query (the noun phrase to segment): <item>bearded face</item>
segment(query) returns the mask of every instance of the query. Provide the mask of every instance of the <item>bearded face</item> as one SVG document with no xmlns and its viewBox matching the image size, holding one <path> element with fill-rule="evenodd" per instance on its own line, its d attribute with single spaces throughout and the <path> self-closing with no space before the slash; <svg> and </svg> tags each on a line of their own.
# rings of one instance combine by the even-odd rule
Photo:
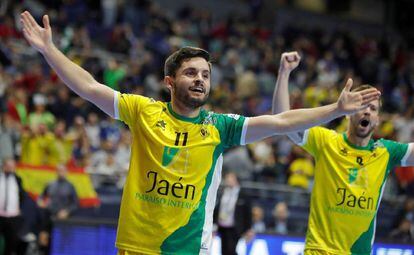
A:
<svg viewBox="0 0 414 255">
<path fill-rule="evenodd" d="M 183 62 L 180 68 L 178 69 L 174 78 L 170 77 L 171 79 L 170 89 L 172 94 L 172 99 L 190 109 L 195 109 L 200 107 L 204 105 L 207 101 L 209 95 L 210 89 L 210 67 L 207 61 L 200 57 L 196 57 L 187 60 Z"/>
<path fill-rule="evenodd" d="M 372 102 L 368 107 L 350 116 L 350 132 L 354 135 L 359 138 L 366 138 L 372 135 L 375 129 L 379 122 L 379 100 Z"/>
</svg>

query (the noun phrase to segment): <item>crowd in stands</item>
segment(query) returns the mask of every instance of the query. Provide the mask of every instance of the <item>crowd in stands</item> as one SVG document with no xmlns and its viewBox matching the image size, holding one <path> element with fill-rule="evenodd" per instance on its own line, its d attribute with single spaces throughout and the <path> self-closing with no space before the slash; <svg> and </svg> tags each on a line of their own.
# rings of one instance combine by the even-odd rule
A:
<svg viewBox="0 0 414 255">
<path fill-rule="evenodd" d="M 414 93 L 414 52 L 405 42 L 386 38 L 373 38 L 350 31 L 325 32 L 321 30 L 304 30 L 288 23 L 280 34 L 269 25 L 262 25 L 246 17 L 236 15 L 222 19 L 214 19 L 210 11 L 186 7 L 173 14 L 151 1 L 140 0 L 128 1 L 88 1 L 78 0 L 56 1 L 4 1 L 0 4 L 0 160 L 14 157 L 22 164 L 55 166 L 62 165 L 82 167 L 91 175 L 95 188 L 110 185 L 122 188 L 128 168 L 131 134 L 124 124 L 104 115 L 101 111 L 66 88 L 41 57 L 28 46 L 20 32 L 19 13 L 29 8 L 38 20 L 44 12 L 50 15 L 55 42 L 70 58 L 90 72 L 98 81 L 124 93 L 135 93 L 161 100 L 168 100 L 168 93 L 163 84 L 163 66 L 166 56 L 183 45 L 197 46 L 208 50 L 213 55 L 212 90 L 207 108 L 219 112 L 230 112 L 248 116 L 270 113 L 272 97 L 278 71 L 279 60 L 282 52 L 296 50 L 302 57 L 300 65 L 292 74 L 290 85 L 291 104 L 294 108 L 319 106 L 333 102 L 337 98 L 346 78 L 352 77 L 356 86 L 368 82 L 382 91 L 382 123 L 374 136 L 406 142 L 414 141 L 414 105 L 412 101 Z M 268 139 L 245 147 L 234 148 L 225 153 L 224 170 L 236 171 L 242 181 L 256 181 L 272 185 L 285 184 L 305 190 L 312 189 L 313 161 L 307 154 L 284 137 Z M 273 209 L 274 221 L 270 224 L 263 222 L 263 208 L 256 206 L 252 209 L 254 229 L 259 232 L 272 231 L 282 234 L 289 233 L 288 215 L 289 211 L 287 203 L 279 202 Z M 394 170 L 389 183 L 388 196 L 414 196 L 414 167 Z M 412 200 L 408 204 L 391 235 L 402 240 L 410 233 L 409 240 L 413 241 L 414 223 Z M 329 127 L 344 131 L 347 122 L 345 118 L 328 123 Z"/>
</svg>

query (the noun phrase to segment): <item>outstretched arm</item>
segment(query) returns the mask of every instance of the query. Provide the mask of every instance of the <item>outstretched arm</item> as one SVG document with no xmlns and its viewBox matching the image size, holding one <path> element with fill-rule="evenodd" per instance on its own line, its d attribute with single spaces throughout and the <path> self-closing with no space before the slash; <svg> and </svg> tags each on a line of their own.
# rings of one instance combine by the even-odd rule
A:
<svg viewBox="0 0 414 255">
<path fill-rule="evenodd" d="M 282 113 L 274 115 L 266 115 L 250 118 L 247 125 L 245 141 L 249 143 L 271 136 L 279 134 L 288 134 L 294 132 L 302 131 L 313 126 L 321 124 L 332 120 L 343 115 L 355 113 L 367 107 L 370 102 L 379 98 L 380 92 L 374 88 L 356 92 L 351 92 L 351 88 L 353 83 L 349 78 L 337 102 L 326 106 L 307 109 L 301 109 L 286 111 Z"/>
<path fill-rule="evenodd" d="M 85 70 L 66 57 L 62 52 L 57 49 L 52 40 L 52 31 L 49 22 L 49 18 L 47 15 L 43 16 L 43 27 L 39 26 L 32 16 L 27 10 L 21 14 L 21 21 L 23 28 L 23 33 L 26 39 L 30 44 L 34 48 L 42 54 L 48 63 L 55 71 L 59 77 L 70 89 L 83 98 L 93 103 L 106 113 L 112 117 L 114 117 L 114 91 L 110 88 L 98 82 Z"/>
</svg>

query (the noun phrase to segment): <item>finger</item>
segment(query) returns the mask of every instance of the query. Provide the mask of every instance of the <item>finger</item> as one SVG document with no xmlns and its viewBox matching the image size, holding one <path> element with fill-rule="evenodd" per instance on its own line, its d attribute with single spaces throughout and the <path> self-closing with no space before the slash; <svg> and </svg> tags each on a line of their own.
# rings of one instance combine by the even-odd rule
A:
<svg viewBox="0 0 414 255">
<path fill-rule="evenodd" d="M 296 59 L 297 60 L 299 61 L 301 58 L 298 52 L 296 51 L 294 52 L 293 52 Z"/>
<path fill-rule="evenodd" d="M 27 12 L 23 12 L 21 16 L 22 20 L 21 18 L 23 24 L 25 28 L 29 30 L 33 30 L 33 28 L 29 19 L 26 13 Z"/>
<path fill-rule="evenodd" d="M 48 15 L 44 15 L 43 18 L 43 24 L 45 29 L 47 30 L 51 29 L 50 28 L 49 18 Z"/>
<path fill-rule="evenodd" d="M 363 99 L 371 98 L 372 97 L 379 98 L 380 94 L 379 92 L 371 92 L 371 93 L 363 95 L 362 96 Z"/>
<path fill-rule="evenodd" d="M 349 78 L 346 83 L 345 88 L 344 86 L 344 91 L 350 92 L 353 85 L 353 80 L 350 78 Z"/>
<path fill-rule="evenodd" d="M 373 92 L 376 92 L 381 93 L 380 91 L 374 88 L 370 89 L 365 89 L 360 91 L 359 93 L 362 95 L 369 94 Z"/>
<path fill-rule="evenodd" d="M 29 31 L 25 28 L 23 28 L 22 31 L 23 31 L 23 35 L 24 35 L 26 39 L 30 37 L 31 35 L 30 31 Z"/>
<path fill-rule="evenodd" d="M 295 62 L 297 59 L 296 55 L 293 53 L 288 53 L 285 58 L 287 62 Z"/>
<path fill-rule="evenodd" d="M 31 14 L 27 11 L 24 13 L 26 13 L 26 17 L 27 16 L 31 26 L 34 28 L 40 28 L 40 27 Z"/>
<path fill-rule="evenodd" d="M 362 103 L 363 105 L 371 103 L 372 101 L 379 100 L 379 96 L 377 95 L 372 95 L 372 96 L 365 98 L 363 98 Z"/>
</svg>

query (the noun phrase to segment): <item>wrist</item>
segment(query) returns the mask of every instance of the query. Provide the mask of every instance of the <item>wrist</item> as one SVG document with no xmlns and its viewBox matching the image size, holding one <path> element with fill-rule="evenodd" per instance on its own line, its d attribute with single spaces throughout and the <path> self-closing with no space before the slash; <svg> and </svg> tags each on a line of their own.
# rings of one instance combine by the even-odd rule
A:
<svg viewBox="0 0 414 255">
<path fill-rule="evenodd" d="M 45 47 L 41 53 L 42 55 L 46 56 L 50 55 L 53 51 L 57 49 L 53 43 L 51 43 Z"/>
<path fill-rule="evenodd" d="M 288 76 L 290 75 L 291 70 L 289 70 L 283 67 L 280 67 L 279 70 L 279 75 L 283 75 Z"/>
<path fill-rule="evenodd" d="M 332 104 L 333 112 L 335 116 L 340 117 L 344 115 L 346 115 L 346 113 L 343 109 L 342 111 L 338 103 L 339 102 L 336 102 Z"/>
</svg>

